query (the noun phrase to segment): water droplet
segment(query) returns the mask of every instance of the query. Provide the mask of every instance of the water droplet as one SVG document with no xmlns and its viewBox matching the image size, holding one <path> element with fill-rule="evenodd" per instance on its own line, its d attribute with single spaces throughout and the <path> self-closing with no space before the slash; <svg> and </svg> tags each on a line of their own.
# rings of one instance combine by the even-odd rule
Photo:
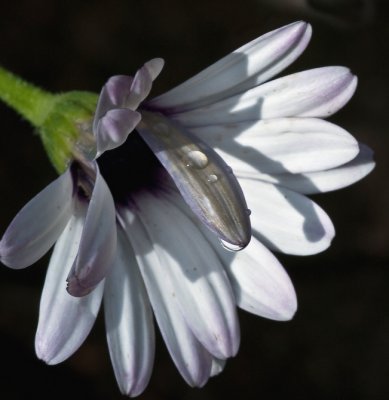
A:
<svg viewBox="0 0 389 400">
<path fill-rule="evenodd" d="M 210 174 L 212 175 L 209 175 L 207 180 L 209 181 L 207 182 L 214 183 L 218 180 L 218 179 L 217 175 L 214 174 Z"/>
<path fill-rule="evenodd" d="M 242 250 L 245 246 L 242 246 L 230 243 L 225 241 L 221 239 L 219 239 L 221 244 L 223 248 L 229 251 L 234 252 Z"/>
<path fill-rule="evenodd" d="M 206 155 L 203 152 L 195 150 L 196 151 L 190 151 L 187 155 L 187 167 L 192 167 L 197 169 L 201 169 L 205 168 L 208 164 L 208 159 Z"/>
<path fill-rule="evenodd" d="M 246 209 L 246 212 L 248 216 L 250 216 L 252 212 L 251 211 L 250 209 Z"/>
</svg>

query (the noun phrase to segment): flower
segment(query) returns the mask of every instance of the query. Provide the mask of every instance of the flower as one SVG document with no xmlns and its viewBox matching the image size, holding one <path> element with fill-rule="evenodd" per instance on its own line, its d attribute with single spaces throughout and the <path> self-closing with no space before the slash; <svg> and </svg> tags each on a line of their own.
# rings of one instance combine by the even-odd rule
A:
<svg viewBox="0 0 389 400">
<path fill-rule="evenodd" d="M 374 168 L 371 151 L 338 126 L 320 119 L 336 112 L 352 97 L 356 86 L 356 77 L 344 67 L 317 68 L 269 81 L 302 53 L 311 37 L 311 26 L 305 22 L 297 22 L 259 37 L 165 94 L 145 101 L 163 65 L 162 59 L 154 59 L 145 64 L 134 77 L 120 76 L 111 77 L 102 89 L 91 128 L 93 135 L 84 132 L 67 170 L 22 209 L 6 231 L 0 243 L 0 261 L 13 268 L 23 268 L 35 262 L 55 243 L 42 295 L 35 345 L 38 357 L 50 364 L 62 362 L 77 350 L 91 330 L 103 298 L 108 344 L 115 375 L 122 392 L 131 396 L 139 395 L 146 387 L 151 374 L 154 355 L 153 313 L 174 363 L 188 384 L 201 387 L 212 376 L 222 371 L 226 360 L 236 354 L 240 340 L 236 306 L 257 315 L 276 320 L 289 320 L 298 306 L 290 278 L 270 250 L 302 255 L 314 254 L 327 249 L 334 235 L 333 225 L 323 210 L 305 195 L 334 190 L 355 183 Z"/>
</svg>

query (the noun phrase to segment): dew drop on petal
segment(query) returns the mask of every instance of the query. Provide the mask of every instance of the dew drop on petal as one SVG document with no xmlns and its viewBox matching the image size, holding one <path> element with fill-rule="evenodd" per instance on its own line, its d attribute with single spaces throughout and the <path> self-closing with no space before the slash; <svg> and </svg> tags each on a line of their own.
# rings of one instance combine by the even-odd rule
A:
<svg viewBox="0 0 389 400">
<path fill-rule="evenodd" d="M 188 167 L 192 167 L 197 169 L 201 169 L 205 168 L 208 164 L 208 158 L 203 152 L 196 150 L 192 151 L 187 152 L 186 166 Z"/>
<path fill-rule="evenodd" d="M 250 209 L 246 209 L 247 216 L 248 214 L 250 216 L 252 212 L 251 211 Z"/>
<path fill-rule="evenodd" d="M 212 174 L 210 175 L 209 175 L 207 180 L 209 181 L 207 182 L 213 183 L 217 182 L 218 178 L 217 175 L 213 174 Z"/>
<path fill-rule="evenodd" d="M 230 243 L 225 241 L 221 239 L 219 239 L 220 242 L 223 248 L 229 251 L 234 252 L 239 251 L 245 248 L 247 246 L 243 246 Z"/>
</svg>

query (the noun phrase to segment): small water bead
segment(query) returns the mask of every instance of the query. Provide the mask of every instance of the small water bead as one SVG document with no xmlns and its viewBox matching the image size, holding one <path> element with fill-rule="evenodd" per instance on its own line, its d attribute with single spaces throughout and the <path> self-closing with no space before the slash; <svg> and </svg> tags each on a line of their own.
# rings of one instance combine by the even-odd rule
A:
<svg viewBox="0 0 389 400">
<path fill-rule="evenodd" d="M 213 174 L 212 174 L 210 175 L 209 175 L 207 180 L 209 181 L 207 182 L 213 183 L 217 182 L 218 178 L 217 175 Z"/>
<path fill-rule="evenodd" d="M 242 246 L 234 244 L 227 242 L 222 239 L 219 239 L 220 242 L 223 248 L 227 250 L 232 252 L 236 252 L 241 250 L 246 246 Z"/>
<path fill-rule="evenodd" d="M 246 209 L 246 212 L 248 216 L 250 216 L 252 212 L 251 211 L 250 209 Z"/>
<path fill-rule="evenodd" d="M 188 152 L 187 157 L 187 162 L 186 166 L 188 167 L 192 167 L 197 169 L 201 169 L 205 168 L 208 164 L 208 159 L 206 155 L 202 152 L 197 150 L 192 151 Z"/>
</svg>

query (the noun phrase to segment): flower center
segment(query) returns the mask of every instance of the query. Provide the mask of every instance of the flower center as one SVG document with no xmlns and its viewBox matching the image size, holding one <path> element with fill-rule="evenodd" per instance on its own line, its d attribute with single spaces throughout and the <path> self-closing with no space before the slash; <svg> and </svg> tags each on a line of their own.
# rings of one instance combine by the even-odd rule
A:
<svg viewBox="0 0 389 400">
<path fill-rule="evenodd" d="M 113 150 L 104 152 L 97 160 L 101 172 L 109 187 L 116 203 L 125 203 L 132 195 L 141 190 L 155 190 L 160 177 L 163 172 L 163 168 L 159 161 L 137 132 L 132 131 L 124 144 Z"/>
</svg>

